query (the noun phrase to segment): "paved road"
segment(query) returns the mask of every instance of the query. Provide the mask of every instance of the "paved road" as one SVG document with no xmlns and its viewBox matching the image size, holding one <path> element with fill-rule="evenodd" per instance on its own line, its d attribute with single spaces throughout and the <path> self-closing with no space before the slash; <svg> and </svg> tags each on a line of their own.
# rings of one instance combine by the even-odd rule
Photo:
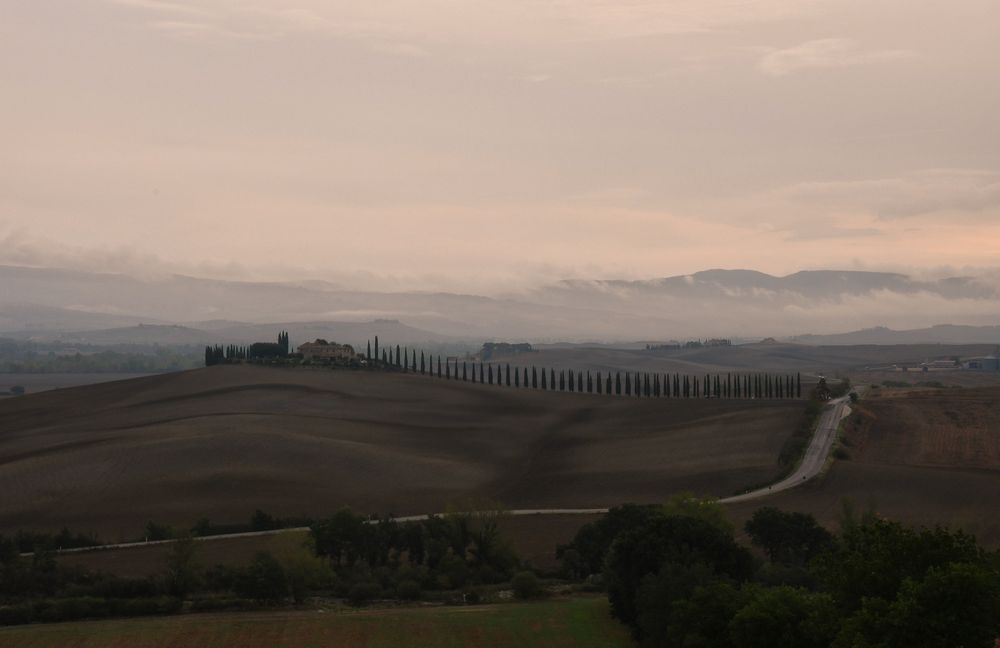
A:
<svg viewBox="0 0 1000 648">
<path fill-rule="evenodd" d="M 846 396 L 830 402 L 822 412 L 817 428 L 798 468 L 788 477 L 772 485 L 746 493 L 721 499 L 721 503 L 736 503 L 760 498 L 802 485 L 820 473 L 835 442 L 840 421 L 851 413 L 847 403 L 850 398 Z M 518 509 L 507 511 L 508 515 L 519 516 L 542 515 L 591 515 L 607 513 L 608 508 L 549 508 L 545 509 Z M 308 526 L 267 531 L 236 533 L 213 536 L 195 537 L 199 541 L 206 541 L 272 535 L 284 533 L 308 531 Z M 74 553 L 168 544 L 175 540 L 126 543 L 60 550 L 56 553 Z M 426 520 L 433 515 L 441 516 L 445 513 L 396 516 L 395 521 L 402 522 Z"/>
<path fill-rule="evenodd" d="M 721 499 L 721 503 L 736 503 L 756 499 L 799 486 L 818 475 L 823 469 L 837 436 L 837 432 L 841 420 L 849 415 L 851 411 L 848 405 L 849 395 L 830 402 L 821 414 L 817 427 L 798 467 L 791 475 L 772 485 L 742 494 Z"/>
</svg>

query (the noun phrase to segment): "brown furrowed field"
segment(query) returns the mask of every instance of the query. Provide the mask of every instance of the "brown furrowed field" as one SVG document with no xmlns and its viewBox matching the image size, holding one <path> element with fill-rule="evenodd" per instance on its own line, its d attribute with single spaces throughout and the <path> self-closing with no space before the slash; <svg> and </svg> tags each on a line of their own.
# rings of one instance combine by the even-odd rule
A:
<svg viewBox="0 0 1000 648">
<path fill-rule="evenodd" d="M 656 502 L 681 489 L 722 496 L 774 476 L 778 451 L 801 417 L 801 402 L 693 401 L 649 400 L 521 390 L 387 373 L 221 366 L 212 368 L 38 394 L 0 402 L 0 520 L 0 533 L 21 529 L 56 530 L 65 525 L 110 540 L 138 537 L 148 520 L 184 527 L 205 516 L 216 523 L 243 522 L 257 507 L 278 516 L 326 515 L 345 504 L 360 512 L 404 514 L 442 511 L 458 497 L 491 497 L 512 508 L 606 506 L 628 501 Z"/>
<path fill-rule="evenodd" d="M 851 498 L 859 510 L 872 509 L 882 515 L 914 525 L 942 524 L 964 528 L 988 545 L 1000 546 L 1000 426 L 1000 388 L 965 389 L 883 390 L 864 399 L 844 427 L 850 460 L 838 460 L 819 482 L 758 501 L 730 507 L 737 519 L 748 517 L 756 507 L 767 505 L 813 513 L 823 522 L 835 528 L 844 498 Z"/>
<path fill-rule="evenodd" d="M 71 623 L 10 628 L 0 628 L 0 648 L 219 648 L 403 648 L 474 647 L 491 648 L 568 647 L 599 648 L 633 645 L 624 626 L 611 619 L 606 598 L 594 597 L 484 606 L 383 609 L 359 611 L 330 610 L 322 611 L 184 615 L 177 617 Z"/>
</svg>

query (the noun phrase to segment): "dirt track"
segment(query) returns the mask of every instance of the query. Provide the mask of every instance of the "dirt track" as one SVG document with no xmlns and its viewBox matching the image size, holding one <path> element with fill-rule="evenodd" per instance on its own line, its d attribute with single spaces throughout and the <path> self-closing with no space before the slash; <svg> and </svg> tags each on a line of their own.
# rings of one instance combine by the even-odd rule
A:
<svg viewBox="0 0 1000 648">
<path fill-rule="evenodd" d="M 360 512 L 404 514 L 443 509 L 461 495 L 491 497 L 511 508 L 595 507 L 630 501 L 660 501 L 669 493 L 684 489 L 724 496 L 774 476 L 779 449 L 801 416 L 801 403 L 652 400 L 534 392 L 406 375 L 233 367 L 215 368 L 49 392 L 0 403 L 0 492 L 17 494 L 0 500 L 0 532 L 24 528 L 93 530 L 109 541 L 137 537 L 147 520 L 187 526 L 203 516 L 220 523 L 246 520 L 257 507 L 278 515 L 324 515 L 346 504 Z"/>
</svg>

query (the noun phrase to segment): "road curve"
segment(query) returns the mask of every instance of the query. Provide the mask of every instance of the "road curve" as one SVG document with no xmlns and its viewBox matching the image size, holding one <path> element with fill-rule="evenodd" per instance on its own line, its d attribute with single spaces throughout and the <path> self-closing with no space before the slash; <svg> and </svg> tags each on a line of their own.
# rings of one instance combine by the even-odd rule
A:
<svg viewBox="0 0 1000 648">
<path fill-rule="evenodd" d="M 849 397 L 845 396 L 832 401 L 824 408 L 810 443 L 798 467 L 791 475 L 772 485 L 742 494 L 720 499 L 720 503 L 736 503 L 760 498 L 802 485 L 819 474 L 824 466 L 837 436 L 837 431 L 841 420 L 851 413 L 848 403 Z M 517 509 L 506 511 L 508 515 L 519 516 L 544 515 L 594 515 L 608 513 L 608 508 L 541 508 L 537 509 Z M 169 544 L 177 540 L 165 540 L 125 543 L 56 550 L 60 554 L 76 553 Z M 283 529 L 194 537 L 198 541 L 205 541 L 273 535 L 284 533 L 309 531 L 307 526 Z M 398 522 L 422 521 L 434 516 L 442 516 L 446 513 L 423 514 L 393 517 Z"/>
<path fill-rule="evenodd" d="M 792 474 L 778 482 L 746 493 L 721 499 L 720 503 L 736 503 L 755 499 L 796 487 L 815 477 L 822 471 L 836 439 L 840 421 L 850 414 L 851 410 L 848 404 L 849 396 L 844 396 L 830 402 L 822 411 L 815 431 L 798 467 Z"/>
</svg>

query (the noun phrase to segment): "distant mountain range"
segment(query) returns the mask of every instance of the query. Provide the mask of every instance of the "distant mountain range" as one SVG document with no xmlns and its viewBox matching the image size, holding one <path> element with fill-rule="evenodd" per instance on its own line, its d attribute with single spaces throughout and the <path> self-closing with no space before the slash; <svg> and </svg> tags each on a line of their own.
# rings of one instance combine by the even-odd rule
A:
<svg viewBox="0 0 1000 648">
<path fill-rule="evenodd" d="M 993 331 L 971 332 L 964 328 L 1000 325 L 1000 291 L 995 281 L 976 277 L 959 277 L 933 281 L 916 280 L 901 274 L 845 271 L 809 271 L 778 277 L 750 270 L 710 270 L 689 275 L 637 281 L 607 280 L 570 280 L 515 294 L 487 296 L 438 292 L 388 292 L 354 291 L 326 282 L 237 282 L 174 275 L 152 279 L 45 268 L 0 266 L 0 335 L 41 336 L 98 343 L 120 343 L 124 341 L 194 344 L 225 339 L 239 342 L 270 338 L 277 326 L 289 330 L 295 339 L 326 337 L 357 344 L 379 330 L 402 343 L 476 342 L 491 339 L 539 342 L 657 340 L 717 337 L 738 338 L 786 337 L 812 330 L 816 335 L 795 337 L 796 341 L 816 345 L 838 337 L 818 334 L 876 326 L 920 330 L 946 321 L 964 326 L 927 328 L 936 336 L 918 341 L 992 342 Z M 857 339 L 897 339 L 889 329 L 873 328 Z"/>
<path fill-rule="evenodd" d="M 41 342 L 60 342 L 68 344 L 110 345 L 132 344 L 137 345 L 196 346 L 215 344 L 248 344 L 261 341 L 275 341 L 278 331 L 287 331 L 294 346 L 320 338 L 359 346 L 376 336 L 397 344 L 443 344 L 456 341 L 453 338 L 411 327 L 394 320 L 378 320 L 366 322 L 293 322 L 255 323 L 225 322 L 225 326 L 207 327 L 153 324 L 140 324 L 135 326 L 103 329 L 64 331 L 47 330 L 41 331 L 20 330 L 0 334 L 15 339 L 29 339 Z"/>
</svg>

